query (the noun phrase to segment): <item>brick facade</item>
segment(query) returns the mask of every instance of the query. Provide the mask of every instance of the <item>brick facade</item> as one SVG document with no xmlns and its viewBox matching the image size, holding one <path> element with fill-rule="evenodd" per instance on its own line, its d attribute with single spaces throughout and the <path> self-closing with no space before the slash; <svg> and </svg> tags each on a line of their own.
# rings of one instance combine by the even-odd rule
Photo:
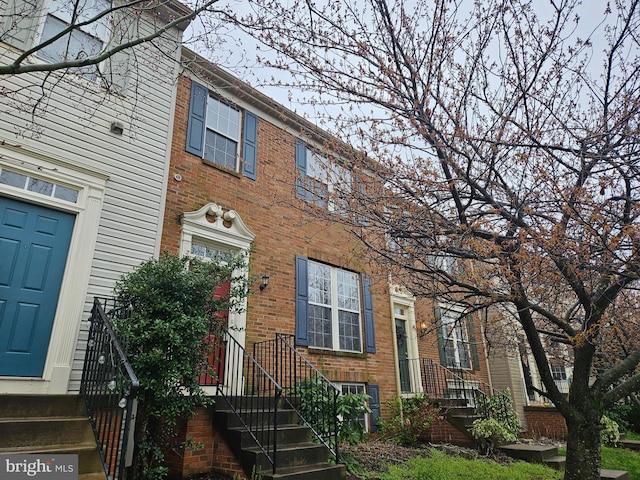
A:
<svg viewBox="0 0 640 480">
<path fill-rule="evenodd" d="M 528 435 L 534 438 L 545 437 L 556 440 L 565 440 L 567 436 L 567 427 L 565 419 L 555 407 L 533 406 L 525 406 L 524 411 L 526 419 Z"/>
<path fill-rule="evenodd" d="M 305 214 L 295 191 L 296 164 L 295 157 L 296 139 L 310 129 L 301 119 L 286 111 L 279 116 L 269 109 L 264 112 L 246 87 L 240 90 L 226 84 L 225 93 L 231 93 L 240 110 L 248 109 L 259 117 L 257 135 L 256 180 L 216 167 L 185 151 L 192 79 L 184 75 L 178 81 L 175 119 L 161 249 L 170 253 L 179 253 L 181 233 L 181 215 L 186 212 L 193 212 L 210 203 L 215 203 L 226 211 L 235 210 L 249 230 L 255 234 L 250 257 L 250 274 L 258 278 L 248 299 L 246 331 L 246 348 L 259 341 L 273 339 L 276 333 L 295 333 L 296 284 L 295 261 L 297 255 L 359 273 L 366 269 L 366 256 L 350 234 L 337 223 Z M 377 353 L 356 353 L 340 352 L 300 347 L 303 354 L 332 381 L 379 385 L 381 416 L 389 415 L 385 408 L 388 401 L 398 396 L 394 348 L 396 340 L 395 327 L 391 312 L 388 282 L 386 277 L 372 275 L 372 294 Z M 227 463 L 221 446 L 216 453 L 210 450 L 184 455 L 189 471 L 205 471 Z M 420 341 L 421 355 L 439 359 L 435 334 Z M 200 416 L 188 424 L 188 431 L 212 428 L 203 424 Z M 422 309 L 425 313 L 424 321 L 433 323 L 433 306 L 425 305 Z M 258 288 L 260 277 L 266 273 L 270 278 L 268 287 L 262 292 Z M 207 81 L 197 80 L 216 92 L 215 75 Z M 478 373 L 482 380 L 489 382 L 485 367 Z M 484 349 L 478 353 L 484 366 Z M 213 443 L 218 446 L 219 441 L 213 432 Z M 476 338 L 481 341 L 481 335 L 476 331 Z"/>
</svg>

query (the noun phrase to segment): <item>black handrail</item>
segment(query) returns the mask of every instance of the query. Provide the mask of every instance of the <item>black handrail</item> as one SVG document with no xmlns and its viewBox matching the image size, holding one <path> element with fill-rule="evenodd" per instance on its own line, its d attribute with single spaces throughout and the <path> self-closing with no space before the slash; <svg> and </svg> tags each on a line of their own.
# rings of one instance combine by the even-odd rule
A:
<svg viewBox="0 0 640 480">
<path fill-rule="evenodd" d="M 119 303 L 114 299 L 104 299 L 94 298 L 91 316 L 88 321 L 89 331 L 80 390 L 86 405 L 96 441 L 107 477 L 114 480 L 124 480 L 125 476 L 126 458 L 129 439 L 133 424 L 132 420 L 135 408 L 135 397 L 139 383 L 108 318 L 125 318 L 129 313 L 128 307 Z"/>
<path fill-rule="evenodd" d="M 263 366 L 283 389 L 283 398 L 297 413 L 302 422 L 309 427 L 317 439 L 326 446 L 337 463 L 339 459 L 338 442 L 339 431 L 337 407 L 337 401 L 341 391 L 294 348 L 294 335 L 277 333 L 275 340 L 261 342 L 254 344 L 254 356 Z"/>
<path fill-rule="evenodd" d="M 462 407 L 473 407 L 473 411 L 468 411 L 468 415 L 480 416 L 486 418 L 488 415 L 486 398 L 502 392 L 484 382 L 469 371 L 464 369 L 451 369 L 443 366 L 429 358 L 407 359 L 407 370 L 419 374 L 421 382 L 422 391 L 429 400 L 436 402 L 447 403 Z M 505 404 L 502 408 L 506 409 L 511 406 Z"/>
<path fill-rule="evenodd" d="M 224 358 L 216 357 L 211 364 L 212 369 L 206 377 L 213 380 L 209 382 L 201 382 L 202 385 L 216 385 L 217 394 L 224 399 L 227 404 L 235 414 L 272 467 L 272 472 L 276 473 L 277 463 L 278 405 L 283 392 L 282 388 L 274 379 L 255 359 L 226 329 L 222 329 L 221 334 L 217 340 L 212 340 L 214 347 L 213 352 L 224 352 Z"/>
</svg>

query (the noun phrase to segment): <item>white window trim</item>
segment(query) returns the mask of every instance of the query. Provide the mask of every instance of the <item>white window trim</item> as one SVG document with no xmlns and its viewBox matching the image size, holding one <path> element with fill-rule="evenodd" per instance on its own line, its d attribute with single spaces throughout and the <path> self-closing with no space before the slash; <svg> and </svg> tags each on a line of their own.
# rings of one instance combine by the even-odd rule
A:
<svg viewBox="0 0 640 480">
<path fill-rule="evenodd" d="M 206 116 L 204 126 L 205 130 L 204 135 L 202 153 L 202 159 L 210 164 L 223 169 L 228 170 L 225 166 L 218 163 L 213 160 L 207 159 L 205 157 L 207 146 L 207 131 L 210 130 L 224 138 L 236 142 L 236 149 L 234 157 L 235 161 L 234 168 L 230 171 L 239 172 L 240 170 L 240 151 L 242 139 L 242 123 L 244 118 L 243 111 L 233 103 L 208 91 L 206 109 L 205 107 Z M 238 111 L 238 127 L 235 138 L 232 138 L 214 128 L 209 128 L 209 102 L 212 98 L 232 109 Z"/>
<path fill-rule="evenodd" d="M 406 321 L 407 347 L 407 352 L 409 360 L 416 360 L 409 363 L 409 370 L 411 386 L 411 391 L 417 393 L 422 392 L 423 388 L 421 380 L 419 360 L 418 331 L 415 313 L 415 297 L 404 287 L 393 284 L 389 286 L 392 329 L 395 333 L 395 321 L 398 316 L 395 312 L 395 307 L 404 308 L 406 312 L 402 319 Z M 399 356 L 396 340 L 393 343 L 397 392 L 398 396 L 410 396 L 415 393 L 402 393 L 401 388 L 399 364 Z"/>
<path fill-rule="evenodd" d="M 331 310 L 332 332 L 332 348 L 323 347 L 321 346 L 309 345 L 310 348 L 351 353 L 363 353 L 363 308 L 362 304 L 363 300 L 363 288 L 360 276 L 351 271 L 313 260 L 308 260 L 309 263 L 314 263 L 326 267 L 330 269 L 331 287 Z M 354 310 L 340 309 L 338 305 L 338 287 L 337 274 L 339 270 L 354 274 L 356 277 L 358 285 L 358 302 L 359 308 L 358 312 L 359 340 L 359 350 L 348 350 L 340 348 L 339 315 L 340 310 L 346 311 L 352 313 L 356 313 Z M 314 303 L 310 299 L 307 304 L 312 305 L 317 305 L 323 307 L 327 307 L 327 305 Z"/>
<path fill-rule="evenodd" d="M 463 370 L 468 370 L 470 371 L 474 369 L 473 360 L 473 351 L 470 343 L 474 340 L 470 336 L 468 321 L 466 318 L 465 308 L 460 306 L 440 303 L 439 305 L 441 310 L 440 326 L 439 327 L 441 330 L 443 341 L 446 341 L 445 332 L 444 328 L 445 324 L 443 320 L 445 316 L 448 312 L 453 312 L 460 315 L 460 319 L 453 322 L 455 324 L 459 323 L 466 329 L 467 340 L 463 343 L 467 346 L 470 366 L 468 367 L 454 366 L 444 365 L 448 368 L 457 368 Z M 455 354 L 458 364 L 459 362 L 458 342 L 454 338 Z M 454 328 L 453 333 L 457 330 Z"/>
</svg>

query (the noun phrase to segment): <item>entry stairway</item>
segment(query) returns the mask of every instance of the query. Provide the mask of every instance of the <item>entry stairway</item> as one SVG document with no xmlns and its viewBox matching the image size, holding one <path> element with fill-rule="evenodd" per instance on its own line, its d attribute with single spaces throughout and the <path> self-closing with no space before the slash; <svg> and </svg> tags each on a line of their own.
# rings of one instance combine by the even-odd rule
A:
<svg viewBox="0 0 640 480">
<path fill-rule="evenodd" d="M 0 396 L 0 454 L 40 454 L 49 457 L 61 454 L 78 454 L 78 480 L 106 480 L 106 473 L 97 446 L 83 399 L 80 395 L 16 395 L 6 394 Z"/>
<path fill-rule="evenodd" d="M 246 397 L 227 399 L 218 396 L 215 405 L 214 423 L 226 440 L 230 448 L 250 478 L 254 475 L 265 480 L 324 480 L 328 479 L 339 480 L 347 478 L 345 465 L 329 463 L 330 453 L 326 446 L 312 440 L 312 434 L 308 427 L 300 424 L 298 413 L 283 401 L 279 400 L 277 414 L 270 410 L 260 409 L 238 415 L 227 401 L 240 404 L 254 403 L 258 405 L 266 403 L 263 399 Z M 275 474 L 271 464 L 263 452 L 257 445 L 254 436 L 258 439 L 260 444 L 275 443 L 275 453 L 277 460 Z M 260 426 L 250 431 L 244 426 L 252 424 Z M 274 420 L 277 424 L 277 433 L 274 439 Z M 255 416 L 250 420 L 242 417 L 248 415 Z"/>
</svg>

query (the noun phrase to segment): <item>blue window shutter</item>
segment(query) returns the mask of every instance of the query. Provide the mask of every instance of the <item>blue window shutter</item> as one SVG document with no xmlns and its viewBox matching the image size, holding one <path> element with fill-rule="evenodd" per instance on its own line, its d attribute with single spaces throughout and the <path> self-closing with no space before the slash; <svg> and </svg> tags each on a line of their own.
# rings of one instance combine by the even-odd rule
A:
<svg viewBox="0 0 640 480">
<path fill-rule="evenodd" d="M 204 150 L 204 142 L 206 115 L 208 92 L 207 88 L 195 82 L 192 81 L 189 113 L 187 130 L 186 151 L 195 155 L 202 157 Z"/>
<path fill-rule="evenodd" d="M 296 330 L 295 335 L 296 345 L 304 346 L 308 346 L 309 342 L 308 335 L 308 317 L 307 313 L 308 307 L 308 270 L 307 259 L 296 255 Z"/>
<path fill-rule="evenodd" d="M 245 110 L 244 113 L 244 135 L 242 151 L 243 155 L 242 172 L 245 176 L 253 180 L 257 179 L 256 178 L 257 141 L 257 133 L 258 117 L 254 114 Z"/>
<path fill-rule="evenodd" d="M 447 365 L 447 361 L 445 347 L 445 341 L 443 333 L 443 327 L 441 319 L 441 306 L 435 305 L 434 309 L 436 328 L 437 334 L 438 348 L 440 360 L 440 364 L 446 367 Z"/>
<path fill-rule="evenodd" d="M 376 347 L 374 325 L 373 307 L 371 289 L 371 278 L 363 274 L 361 276 L 362 280 L 363 292 L 364 318 L 365 337 L 366 345 L 366 353 L 376 353 Z"/>
<path fill-rule="evenodd" d="M 298 198 L 305 200 L 307 199 L 307 189 L 305 188 L 304 181 L 306 175 L 307 163 L 306 153 L 307 149 L 306 143 L 300 139 L 296 139 L 296 175 L 296 189 Z"/>
<path fill-rule="evenodd" d="M 375 433 L 379 431 L 379 422 L 381 413 L 380 409 L 379 386 L 376 384 L 369 384 L 368 387 L 369 403 L 369 407 L 371 411 L 370 416 L 370 429 L 371 433 Z"/>
</svg>

